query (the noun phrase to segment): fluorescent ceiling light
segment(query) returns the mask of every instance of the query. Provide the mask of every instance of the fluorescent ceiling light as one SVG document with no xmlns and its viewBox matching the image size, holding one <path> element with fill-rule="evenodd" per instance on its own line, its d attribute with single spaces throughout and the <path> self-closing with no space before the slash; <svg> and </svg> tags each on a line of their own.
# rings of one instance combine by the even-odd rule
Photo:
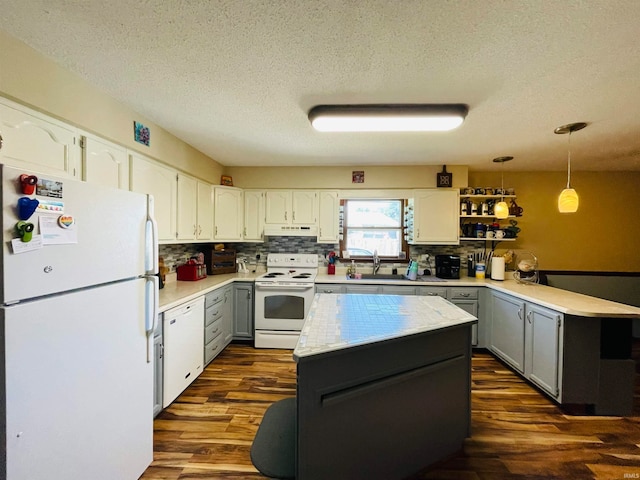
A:
<svg viewBox="0 0 640 480">
<path fill-rule="evenodd" d="M 324 132 L 407 132 L 430 131 L 446 131 L 454 129 L 462 124 L 469 108 L 462 104 L 373 104 L 371 105 L 320 105 L 311 109 L 308 116 L 312 125 L 316 130 Z"/>
</svg>

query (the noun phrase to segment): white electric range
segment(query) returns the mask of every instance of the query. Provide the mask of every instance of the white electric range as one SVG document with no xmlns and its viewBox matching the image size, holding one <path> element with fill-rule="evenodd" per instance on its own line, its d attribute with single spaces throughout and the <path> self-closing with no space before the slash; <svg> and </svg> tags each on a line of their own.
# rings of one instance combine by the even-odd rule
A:
<svg viewBox="0 0 640 480">
<path fill-rule="evenodd" d="M 314 254 L 303 254 L 269 253 L 267 257 L 267 272 L 255 280 L 255 348 L 279 348 L 292 349 L 296 346 L 302 327 L 315 293 L 314 281 L 318 270 L 318 256 Z"/>
</svg>

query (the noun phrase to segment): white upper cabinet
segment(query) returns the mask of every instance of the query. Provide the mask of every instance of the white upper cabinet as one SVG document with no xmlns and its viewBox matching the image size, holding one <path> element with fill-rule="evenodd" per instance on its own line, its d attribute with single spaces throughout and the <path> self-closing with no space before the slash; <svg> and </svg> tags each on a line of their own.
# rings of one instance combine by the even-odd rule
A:
<svg viewBox="0 0 640 480">
<path fill-rule="evenodd" d="M 265 224 L 272 225 L 316 225 L 318 216 L 318 195 L 317 191 L 298 190 L 267 190 L 265 193 Z"/>
<path fill-rule="evenodd" d="M 414 190 L 410 205 L 413 209 L 413 227 L 412 244 L 459 244 L 459 193 L 457 189 L 429 189 L 427 190 Z"/>
<path fill-rule="evenodd" d="M 292 225 L 316 225 L 318 220 L 318 192 L 314 191 L 294 190 L 292 193 L 292 217 L 291 221 Z"/>
<path fill-rule="evenodd" d="M 218 241 L 241 241 L 243 230 L 243 191 L 239 188 L 222 186 L 218 187 L 214 187 L 214 239 Z"/>
<path fill-rule="evenodd" d="M 197 183 L 197 227 L 196 238 L 199 240 L 209 240 L 213 239 L 214 213 L 214 187 L 210 184 L 199 181 Z"/>
<path fill-rule="evenodd" d="M 339 212 L 340 204 L 339 196 L 337 191 L 321 191 L 318 193 L 319 199 L 318 226 L 318 234 L 317 239 L 318 243 L 339 243 Z"/>
<path fill-rule="evenodd" d="M 244 241 L 263 242 L 264 240 L 265 197 L 265 192 L 262 190 L 244 190 L 244 222 L 243 237 Z"/>
<path fill-rule="evenodd" d="M 0 162 L 13 166 L 42 173 L 47 173 L 58 176 L 80 179 L 80 174 L 78 162 L 79 152 L 79 143 L 77 139 L 77 131 L 74 127 L 5 99 L 0 98 Z"/>
<path fill-rule="evenodd" d="M 274 225 L 288 225 L 291 221 L 291 190 L 270 190 L 265 192 L 265 224 Z"/>
<path fill-rule="evenodd" d="M 177 240 L 195 240 L 197 232 L 197 179 L 180 173 L 177 173 Z"/>
<path fill-rule="evenodd" d="M 82 149 L 82 169 L 83 173 L 82 178 L 89 183 L 102 185 L 127 190 L 129 189 L 129 162 L 127 152 L 125 148 L 121 146 L 87 133 L 81 132 L 82 134 L 80 145 Z"/>
<path fill-rule="evenodd" d="M 160 241 L 168 242 L 176 240 L 177 171 L 160 164 L 139 154 L 130 154 L 130 182 L 132 191 L 154 195 L 155 209 L 154 215 L 158 225 L 158 236 Z"/>
</svg>

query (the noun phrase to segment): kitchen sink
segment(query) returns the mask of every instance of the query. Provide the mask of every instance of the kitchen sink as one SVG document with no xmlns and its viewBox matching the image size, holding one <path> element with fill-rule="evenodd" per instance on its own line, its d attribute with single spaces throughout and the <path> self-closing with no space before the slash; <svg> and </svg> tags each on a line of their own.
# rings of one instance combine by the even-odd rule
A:
<svg viewBox="0 0 640 480">
<path fill-rule="evenodd" d="M 406 280 L 403 274 L 361 274 L 361 280 Z"/>
</svg>

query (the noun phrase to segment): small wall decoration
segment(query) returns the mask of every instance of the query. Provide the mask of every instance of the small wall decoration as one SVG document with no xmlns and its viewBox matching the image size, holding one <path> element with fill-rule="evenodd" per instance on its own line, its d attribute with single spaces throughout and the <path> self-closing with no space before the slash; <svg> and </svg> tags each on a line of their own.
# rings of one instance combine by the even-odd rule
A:
<svg viewBox="0 0 640 480">
<path fill-rule="evenodd" d="M 352 171 L 352 183 L 364 183 L 364 171 Z"/>
<path fill-rule="evenodd" d="M 231 176 L 222 175 L 221 178 L 221 185 L 229 186 L 233 186 L 233 181 Z"/>
<path fill-rule="evenodd" d="M 134 138 L 136 142 L 141 143 L 147 146 L 151 145 L 150 144 L 150 132 L 149 128 L 138 122 L 134 120 Z"/>
<path fill-rule="evenodd" d="M 437 187 L 452 187 L 452 173 L 448 173 L 446 169 L 446 165 L 443 165 L 443 169 L 441 173 L 437 173 Z"/>
</svg>

